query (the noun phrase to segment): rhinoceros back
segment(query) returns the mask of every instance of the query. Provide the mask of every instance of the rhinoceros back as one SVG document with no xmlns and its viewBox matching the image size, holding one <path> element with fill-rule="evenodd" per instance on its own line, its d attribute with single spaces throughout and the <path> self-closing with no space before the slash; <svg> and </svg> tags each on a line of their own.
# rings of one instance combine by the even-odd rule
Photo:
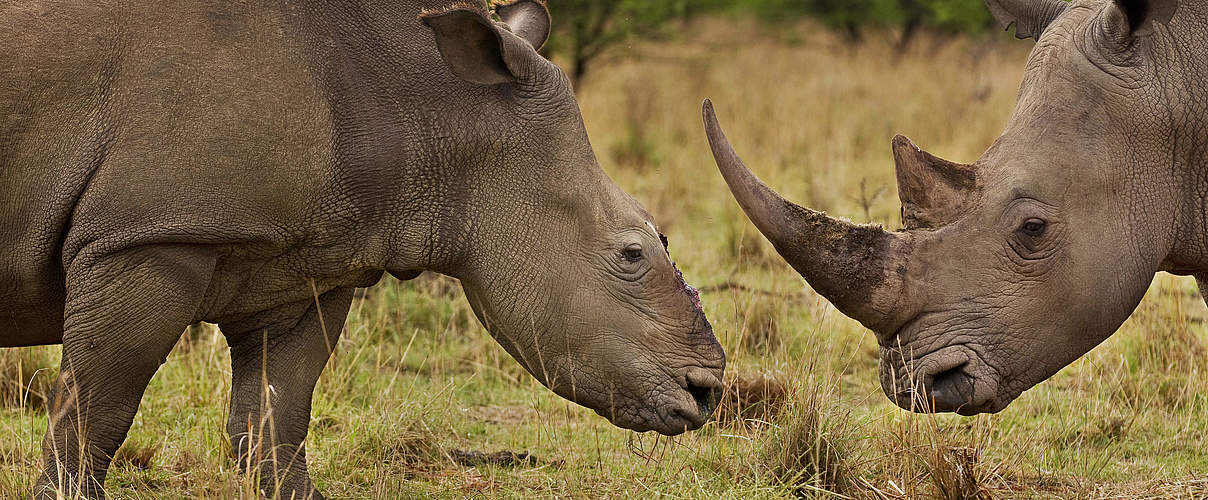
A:
<svg viewBox="0 0 1208 500">
<path fill-rule="evenodd" d="M 314 215 L 313 205 L 333 183 L 333 134 L 329 99 L 324 94 L 314 59 L 307 51 L 297 4 L 261 2 L 131 2 L 37 1 L 0 4 L 0 76 L 0 347 L 61 342 L 66 270 L 81 251 L 101 241 L 108 247 L 166 242 L 271 247 L 291 245 L 289 229 L 301 229 Z"/>
<path fill-rule="evenodd" d="M 275 293 L 300 274 L 267 261 L 304 247 L 322 249 L 322 270 L 312 260 L 298 265 L 330 277 L 351 260 L 350 231 L 363 231 L 379 217 L 386 184 L 427 192 L 412 179 L 431 179 L 437 174 L 415 170 L 434 155 L 420 151 L 459 128 L 448 117 L 449 106 L 469 107 L 464 96 L 491 97 L 491 92 L 460 87 L 438 56 L 431 32 L 417 21 L 420 10 L 448 3 L 443 1 L 383 1 L 372 9 L 354 2 L 239 2 L 223 0 L 142 3 L 74 0 L 0 3 L 0 95 L 0 347 L 60 342 L 63 310 L 73 262 L 102 251 L 158 244 L 196 244 L 222 249 L 225 263 L 216 270 L 212 289 Z M 256 269 L 278 276 L 257 282 Z M 236 296 L 214 299 L 215 303 L 239 303 Z"/>
</svg>

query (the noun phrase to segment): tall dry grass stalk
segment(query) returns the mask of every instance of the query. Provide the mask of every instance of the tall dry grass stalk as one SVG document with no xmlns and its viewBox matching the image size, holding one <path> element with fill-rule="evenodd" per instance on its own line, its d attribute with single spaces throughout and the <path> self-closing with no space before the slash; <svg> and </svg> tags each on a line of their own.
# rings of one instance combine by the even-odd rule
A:
<svg viewBox="0 0 1208 500">
<path fill-rule="evenodd" d="M 774 421 L 774 425 L 764 439 L 761 452 L 769 473 L 797 497 L 815 497 L 832 496 L 842 498 L 856 491 L 858 483 L 856 429 L 854 423 L 843 410 L 833 403 L 837 398 L 835 381 L 821 381 L 809 375 L 790 395 L 786 407 Z"/>
<path fill-rule="evenodd" d="M 58 374 L 58 360 L 54 355 L 54 351 L 45 349 L 0 350 L 0 407 L 38 411 L 44 411 L 55 379 Z"/>
</svg>

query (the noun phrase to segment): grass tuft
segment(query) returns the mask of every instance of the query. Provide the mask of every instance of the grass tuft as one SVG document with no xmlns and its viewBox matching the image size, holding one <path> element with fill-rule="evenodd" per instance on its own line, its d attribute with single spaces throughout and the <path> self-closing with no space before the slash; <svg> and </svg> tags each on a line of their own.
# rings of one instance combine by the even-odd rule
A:
<svg viewBox="0 0 1208 500">
<path fill-rule="evenodd" d="M 715 418 L 724 425 L 744 425 L 750 423 L 765 423 L 773 421 L 783 412 L 788 402 L 788 395 L 786 384 L 775 375 L 766 373 L 752 376 L 732 375 L 727 377 L 722 398 L 715 413 Z"/>
<path fill-rule="evenodd" d="M 23 349 L 0 349 L 0 407 L 19 409 L 26 409 L 30 411 L 44 412 L 49 395 L 58 372 L 59 359 L 55 356 L 53 350 Z"/>
<path fill-rule="evenodd" d="M 978 448 L 941 446 L 933 448 L 928 461 L 929 470 L 934 498 L 946 500 L 988 500 L 994 496 L 986 484 L 986 472 L 980 462 L 980 456 Z"/>
<path fill-rule="evenodd" d="M 154 457 L 159 450 L 158 446 L 154 444 L 143 443 L 129 438 L 118 450 L 115 454 L 112 461 L 112 466 L 116 467 L 126 465 L 144 470 L 148 470 L 152 469 Z"/>
<path fill-rule="evenodd" d="M 787 407 L 775 421 L 775 426 L 765 438 L 762 454 L 770 474 L 799 497 L 812 497 L 822 493 L 841 494 L 855 490 L 857 475 L 853 468 L 852 454 L 855 447 L 851 422 L 834 404 L 833 387 L 808 385 L 790 398 Z"/>
</svg>

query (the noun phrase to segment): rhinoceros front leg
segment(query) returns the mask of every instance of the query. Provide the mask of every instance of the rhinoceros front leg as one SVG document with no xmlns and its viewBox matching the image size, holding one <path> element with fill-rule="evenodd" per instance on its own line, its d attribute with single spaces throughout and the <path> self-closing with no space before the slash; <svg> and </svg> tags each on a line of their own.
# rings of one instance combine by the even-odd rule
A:
<svg viewBox="0 0 1208 500">
<path fill-rule="evenodd" d="M 203 249 L 180 246 L 145 246 L 105 256 L 94 256 L 85 251 L 75 258 L 67 271 L 61 373 L 55 385 L 43 447 L 44 470 L 35 487 L 34 498 L 104 498 L 103 483 L 112 457 L 124 440 L 147 384 L 197 312 L 216 260 Z"/>
<path fill-rule="evenodd" d="M 313 389 L 337 342 L 353 296 L 353 289 L 338 289 L 326 293 L 308 303 L 270 312 L 271 322 L 267 327 L 257 326 L 221 325 L 231 347 L 232 381 L 230 412 L 227 428 L 241 471 L 258 474 L 262 494 L 284 499 L 323 499 L 309 477 L 303 443 L 308 431 Z"/>
</svg>

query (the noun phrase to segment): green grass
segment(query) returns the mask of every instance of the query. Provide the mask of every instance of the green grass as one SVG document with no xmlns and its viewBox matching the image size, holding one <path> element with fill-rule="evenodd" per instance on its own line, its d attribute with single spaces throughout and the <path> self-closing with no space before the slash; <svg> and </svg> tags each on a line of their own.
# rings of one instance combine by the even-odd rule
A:
<svg viewBox="0 0 1208 500">
<path fill-rule="evenodd" d="M 707 151 L 699 119 L 700 99 L 712 97 L 732 141 L 755 171 L 794 200 L 857 219 L 897 226 L 890 137 L 901 131 L 935 152 L 958 161 L 971 161 L 993 140 L 1009 115 L 1029 43 L 923 39 L 899 60 L 886 40 L 851 49 L 807 25 L 766 34 L 756 25 L 715 20 L 692 25 L 683 39 L 666 44 L 638 44 L 597 68 L 579 97 L 597 153 L 608 172 L 656 215 L 687 278 L 704 290 L 705 307 L 729 356 L 728 374 L 750 382 L 764 376 L 780 389 L 764 410 L 710 424 L 700 431 L 672 439 L 618 430 L 592 412 L 559 399 L 528 376 L 478 325 L 454 281 L 436 276 L 379 285 L 355 303 L 338 351 L 318 385 L 307 447 L 313 477 L 332 498 L 768 498 L 1205 497 L 1208 482 L 1194 479 L 1208 470 L 1208 386 L 1205 306 L 1189 280 L 1160 275 L 1136 313 L 1113 338 L 994 416 L 913 415 L 897 410 L 881 393 L 876 373 L 877 351 L 871 334 L 833 309 L 776 256 L 731 201 Z M 187 334 L 152 382 L 107 484 L 111 498 L 251 498 L 252 484 L 236 473 L 224 429 L 230 363 L 222 337 L 209 327 Z M 38 396 L 56 373 L 58 347 L 0 350 L 0 499 L 28 493 L 39 468 L 39 445 L 47 417 Z M 449 458 L 453 450 L 530 452 L 536 460 L 516 465 L 460 466 Z"/>
</svg>

